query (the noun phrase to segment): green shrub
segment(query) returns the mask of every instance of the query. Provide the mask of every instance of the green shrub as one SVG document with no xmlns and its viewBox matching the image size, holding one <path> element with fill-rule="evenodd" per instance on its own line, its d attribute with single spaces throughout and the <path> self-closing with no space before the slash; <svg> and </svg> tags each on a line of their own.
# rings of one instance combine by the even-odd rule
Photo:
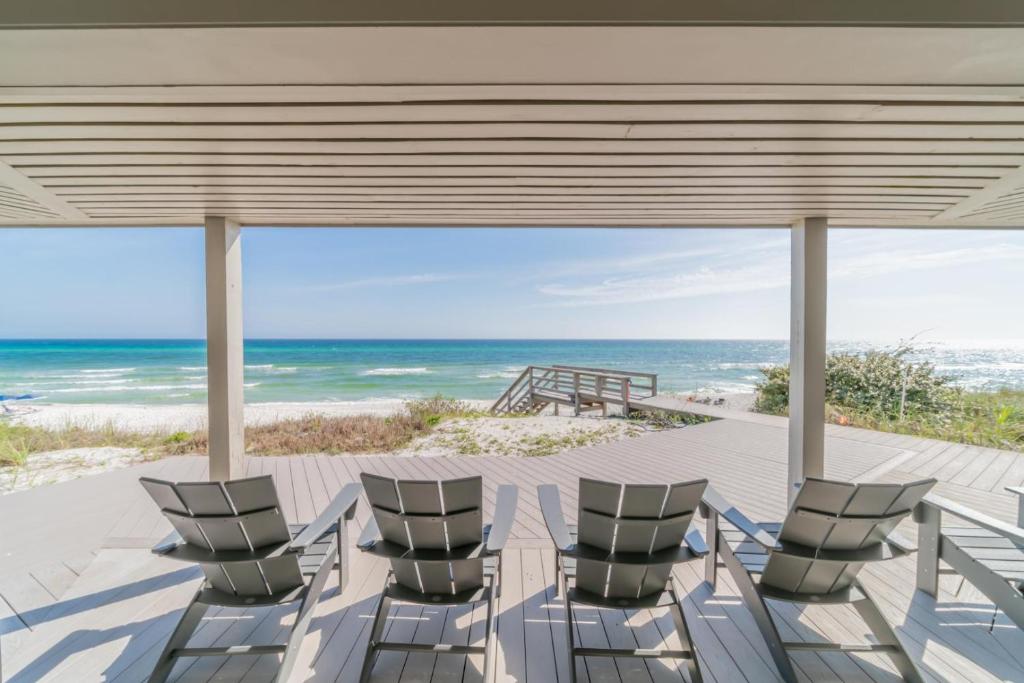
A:
<svg viewBox="0 0 1024 683">
<path fill-rule="evenodd" d="M 913 347 L 903 345 L 894 350 L 872 350 L 863 354 L 833 353 L 826 357 L 826 402 L 834 408 L 854 411 L 882 419 L 897 420 L 916 415 L 941 413 L 950 410 L 960 401 L 962 392 L 952 385 L 952 378 L 937 374 L 932 363 L 911 361 L 907 358 Z M 755 409 L 760 412 L 784 415 L 788 410 L 789 372 L 788 365 L 761 369 L 764 379 L 758 384 Z"/>
<path fill-rule="evenodd" d="M 476 416 L 478 413 L 467 402 L 437 394 L 432 397 L 407 401 L 405 405 L 406 411 L 413 417 L 424 421 L 432 425 L 436 425 L 444 418 Z"/>
<path fill-rule="evenodd" d="M 968 393 L 953 385 L 953 378 L 939 374 L 931 363 L 908 360 L 913 347 L 902 345 L 894 350 L 872 350 L 863 354 L 833 353 L 826 357 L 826 414 L 829 421 L 840 424 L 1007 449 L 1024 450 L 1024 392 L 1011 391 Z M 758 383 L 754 411 L 785 416 L 788 411 L 790 370 L 788 366 L 762 368 L 763 379 Z"/>
</svg>

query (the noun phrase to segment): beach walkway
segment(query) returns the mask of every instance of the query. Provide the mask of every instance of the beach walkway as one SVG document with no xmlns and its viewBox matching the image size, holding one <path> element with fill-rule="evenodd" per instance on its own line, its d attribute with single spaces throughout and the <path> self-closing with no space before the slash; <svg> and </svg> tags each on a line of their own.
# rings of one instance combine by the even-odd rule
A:
<svg viewBox="0 0 1024 683">
<path fill-rule="evenodd" d="M 192 480 L 206 476 L 206 458 L 178 457 L 0 498 L 0 611 L 4 681 L 74 680 L 141 681 L 147 675 L 167 635 L 198 583 L 197 569 L 150 555 L 146 548 L 171 530 L 135 479 L 142 475 Z M 492 506 L 496 484 L 519 484 L 520 503 L 506 564 L 499 627 L 498 681 L 568 681 L 562 603 L 554 597 L 553 556 L 535 496 L 537 483 L 559 483 L 569 518 L 575 516 L 577 478 L 584 475 L 630 482 L 684 480 L 703 476 L 753 518 L 780 519 L 785 510 L 787 435 L 785 418 L 718 416 L 726 419 L 537 458 L 260 457 L 247 459 L 248 475 L 273 474 L 289 518 L 310 521 L 340 488 L 365 470 L 405 478 L 441 478 L 483 474 L 486 506 Z M 1001 615 L 994 619 L 991 603 L 947 576 L 937 600 L 914 591 L 915 559 L 908 558 L 867 568 L 865 580 L 930 681 L 1024 681 L 1024 634 Z M 1024 482 L 1024 455 L 851 428 L 829 427 L 827 435 L 827 476 L 858 481 L 903 481 L 932 476 L 939 478 L 938 493 L 1008 521 L 1015 520 L 1014 501 L 1001 487 Z M 777 681 L 767 651 L 727 574 L 712 595 L 699 562 L 675 569 L 707 679 L 719 683 Z M 327 590 L 304 645 L 295 680 L 357 681 L 377 592 L 383 583 L 385 564 L 355 552 L 349 591 Z M 594 646 L 655 647 L 672 631 L 670 616 L 659 611 L 580 610 L 579 639 Z M 471 643 L 482 638 L 482 615 L 469 609 L 401 606 L 391 615 L 388 639 Z M 479 681 L 482 662 L 449 655 L 386 653 L 375 670 L 374 681 Z M 223 610 L 210 615 L 196 637 L 203 644 L 270 641 L 281 636 L 290 612 Z M 808 681 L 897 681 L 887 658 L 806 652 L 795 656 L 801 678 Z M 788 639 L 863 639 L 866 630 L 851 610 L 782 606 L 777 610 Z M 272 658 L 208 658 L 179 663 L 175 681 L 269 681 L 276 665 Z M 685 681 L 673 661 L 588 660 L 580 668 L 582 681 Z M 368 519 L 368 507 L 361 505 L 358 522 Z"/>
</svg>

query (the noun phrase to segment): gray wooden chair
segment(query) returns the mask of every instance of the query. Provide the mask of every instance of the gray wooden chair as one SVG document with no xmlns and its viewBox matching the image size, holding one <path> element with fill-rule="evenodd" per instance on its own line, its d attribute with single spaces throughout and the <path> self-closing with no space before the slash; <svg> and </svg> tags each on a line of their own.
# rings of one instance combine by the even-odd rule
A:
<svg viewBox="0 0 1024 683">
<path fill-rule="evenodd" d="M 517 503 L 518 489 L 511 485 L 498 486 L 494 523 L 485 527 L 483 522 L 481 477 L 439 481 L 398 480 L 365 473 L 360 476 L 373 514 L 358 542 L 360 550 L 389 559 L 390 567 L 375 613 L 360 680 L 369 681 L 378 652 L 386 650 L 466 655 L 481 653 L 484 657 L 484 682 L 489 683 L 493 677 L 496 622 L 501 575 L 501 554 L 512 526 Z M 483 602 L 487 605 L 484 646 L 404 643 L 382 640 L 388 613 L 394 601 L 434 605 L 455 605 Z"/>
<path fill-rule="evenodd" d="M 857 575 L 866 563 L 903 557 L 915 549 L 893 532 L 901 520 L 907 518 L 936 481 L 932 479 L 904 484 L 858 484 L 809 478 L 803 484 L 782 524 L 755 524 L 710 487 L 704 493 L 709 552 L 706 562 L 706 578 L 714 588 L 717 576 L 717 554 L 731 574 L 764 639 L 781 676 L 788 683 L 795 683 L 798 679 L 787 651 L 870 652 L 887 654 L 905 681 L 924 683 L 921 675 Z M 876 638 L 877 643 L 847 644 L 782 641 L 766 603 L 767 599 L 803 604 L 852 605 Z"/>
<path fill-rule="evenodd" d="M 339 568 L 339 587 L 343 590 L 348 579 L 348 521 L 353 518 L 361 488 L 359 484 L 347 484 L 318 518 L 308 525 L 288 525 L 282 512 L 271 475 L 220 482 L 171 482 L 142 477 L 140 481 L 175 529 L 178 538 L 155 547 L 152 552 L 169 558 L 201 565 L 205 578 L 171 635 L 151 675 L 151 682 L 166 681 L 179 657 L 280 654 L 284 656 L 274 681 L 287 681 L 318 600 L 331 569 Z M 237 607 L 275 607 L 297 602 L 299 607 L 286 644 L 188 648 L 187 643 L 210 606 Z"/>
<path fill-rule="evenodd" d="M 1012 525 L 950 500 L 929 494 L 914 513 L 920 525 L 917 588 L 935 598 L 938 594 L 938 581 L 940 574 L 952 573 L 960 576 L 992 601 L 995 608 L 989 628 L 994 628 L 999 609 L 1020 628 L 1024 628 L 1024 596 L 1021 591 L 1024 584 L 1024 527 L 1024 488 L 1008 487 L 1009 492 L 1019 496 L 1018 525 Z M 940 568 L 940 560 L 949 566 L 949 570 Z"/>
<path fill-rule="evenodd" d="M 561 582 L 564 593 L 567 641 L 570 659 L 570 681 L 576 681 L 576 657 L 614 657 L 671 658 L 685 660 L 692 683 L 702 682 L 700 666 L 672 577 L 673 565 L 695 559 L 709 552 L 703 539 L 692 525 L 692 518 L 700 503 L 708 480 L 700 480 L 670 485 L 620 484 L 581 478 L 579 482 L 578 527 L 566 525 L 557 485 L 538 485 L 538 495 L 544 520 L 556 548 L 556 596 Z M 615 649 L 580 647 L 575 640 L 573 605 L 577 603 L 599 608 L 632 609 L 668 607 L 682 645 L 681 649 Z"/>
</svg>

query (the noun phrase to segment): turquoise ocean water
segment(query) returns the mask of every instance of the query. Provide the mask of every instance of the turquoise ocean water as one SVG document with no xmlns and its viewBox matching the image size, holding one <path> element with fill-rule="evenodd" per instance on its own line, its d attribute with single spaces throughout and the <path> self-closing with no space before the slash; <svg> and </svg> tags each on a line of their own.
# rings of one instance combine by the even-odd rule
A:
<svg viewBox="0 0 1024 683">
<path fill-rule="evenodd" d="M 580 340 L 247 340 L 245 348 L 246 401 L 251 402 L 294 402 L 410 398 L 438 393 L 469 399 L 495 399 L 526 364 L 568 364 L 658 372 L 661 391 L 752 391 L 762 366 L 787 362 L 788 343 L 770 340 L 592 341 Z M 205 344 L 201 341 L 175 340 L 0 340 L 0 396 L 32 396 L 28 399 L 56 403 L 122 403 L 169 404 L 205 402 Z M 923 347 L 921 355 L 971 389 L 989 389 L 1005 386 L 1024 390 L 1024 346 L 993 343 L 963 345 L 939 344 Z M 864 344 L 838 343 L 833 349 L 863 350 Z"/>
</svg>

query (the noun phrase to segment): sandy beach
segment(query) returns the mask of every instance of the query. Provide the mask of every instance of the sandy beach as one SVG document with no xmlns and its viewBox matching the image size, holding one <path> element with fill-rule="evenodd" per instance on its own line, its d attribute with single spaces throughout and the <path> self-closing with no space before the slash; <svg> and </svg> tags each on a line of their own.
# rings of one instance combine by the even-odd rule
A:
<svg viewBox="0 0 1024 683">
<path fill-rule="evenodd" d="M 74 426 L 89 429 L 113 427 L 125 431 L 167 433 L 205 429 L 207 421 L 207 406 L 202 404 L 156 405 L 122 404 L 36 404 L 17 406 L 17 412 L 10 418 L 16 423 L 28 426 L 56 429 Z M 315 414 L 333 417 L 360 415 L 391 415 L 403 410 L 404 402 L 400 400 L 377 399 L 373 400 L 332 402 L 257 403 L 245 405 L 246 425 L 270 424 L 277 421 Z M 489 409 L 491 401 L 466 401 L 481 410 Z"/>
<path fill-rule="evenodd" d="M 206 428 L 207 408 L 205 404 L 154 405 L 128 404 L 67 404 L 24 403 L 9 406 L 12 413 L 7 417 L 15 423 L 28 426 L 55 429 L 74 427 L 89 429 L 115 428 L 123 431 L 166 433 L 200 430 Z M 258 425 L 315 414 L 331 417 L 358 415 L 390 415 L 403 411 L 405 402 L 397 399 L 370 399 L 358 401 L 253 403 L 245 406 L 246 425 Z M 746 393 L 683 393 L 676 396 L 735 410 L 750 410 L 755 395 Z M 490 407 L 492 401 L 464 401 L 474 408 L 486 412 Z"/>
</svg>

